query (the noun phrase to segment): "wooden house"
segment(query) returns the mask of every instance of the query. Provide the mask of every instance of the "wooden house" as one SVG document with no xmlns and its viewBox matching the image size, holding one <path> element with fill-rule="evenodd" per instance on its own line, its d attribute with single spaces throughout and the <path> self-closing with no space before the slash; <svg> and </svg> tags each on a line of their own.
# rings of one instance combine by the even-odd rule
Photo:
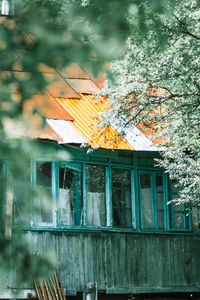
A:
<svg viewBox="0 0 200 300">
<path fill-rule="evenodd" d="M 107 99 L 96 99 L 91 95 L 98 90 L 98 84 L 85 72 L 75 65 L 61 74 L 52 71 L 46 72 L 46 76 L 58 80 L 51 84 L 46 95 L 38 96 L 27 103 L 26 114 L 30 113 L 36 106 L 46 117 L 47 127 L 31 134 L 35 141 L 45 147 L 42 155 L 30 162 L 31 176 L 30 181 L 32 186 L 41 190 L 41 194 L 31 200 L 37 202 L 39 209 L 31 212 L 26 224 L 22 224 L 19 212 L 21 208 L 20 204 L 25 193 L 22 185 L 14 183 L 13 226 L 23 226 L 25 239 L 31 243 L 33 251 L 42 254 L 46 246 L 54 251 L 60 264 L 61 279 L 68 299 L 82 299 L 82 294 L 88 282 L 97 284 L 99 299 L 191 299 L 200 297 L 200 233 L 197 216 L 191 216 L 183 205 L 167 204 L 175 197 L 177 192 L 164 170 L 157 167 L 154 158 L 160 157 L 157 146 L 135 127 L 123 137 L 117 137 L 119 128 L 112 127 L 101 129 L 96 128 L 96 118 L 102 110 L 107 109 Z M 8 276 L 1 275 L 1 281 L 9 281 L 7 290 L 0 292 L 0 299 L 16 298 L 13 292 L 16 288 L 12 280 L 12 275 Z M 26 298 L 28 294 L 34 296 L 34 286 L 26 286 L 18 292 L 17 298 Z M 51 205 L 45 210 L 40 207 L 41 196 L 51 194 Z M 52 156 L 52 152 L 45 152 L 46 147 L 63 152 L 63 157 Z M 81 146 L 83 143 L 91 145 L 93 152 Z M 1 174 L 5 173 L 6 162 L 1 164 Z M 37 117 L 32 123 L 38 123 Z"/>
</svg>

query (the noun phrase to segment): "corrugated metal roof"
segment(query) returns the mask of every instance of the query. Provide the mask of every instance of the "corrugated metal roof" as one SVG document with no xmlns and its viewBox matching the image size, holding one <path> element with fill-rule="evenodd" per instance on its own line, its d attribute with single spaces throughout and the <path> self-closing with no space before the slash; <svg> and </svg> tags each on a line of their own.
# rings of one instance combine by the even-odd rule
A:
<svg viewBox="0 0 200 300">
<path fill-rule="evenodd" d="M 47 119 L 46 121 L 51 128 L 56 132 L 56 134 L 62 138 L 62 141 L 60 142 L 67 143 L 74 143 L 81 144 L 87 142 L 77 131 L 70 123 L 70 122 L 63 120 Z"/>
<path fill-rule="evenodd" d="M 135 149 L 135 150 L 146 151 L 158 151 L 158 147 L 156 147 L 156 145 L 138 129 L 134 126 L 132 126 L 127 129 L 125 128 L 124 132 L 125 134 L 124 136 L 127 140 Z M 120 130 L 119 131 L 120 133 Z"/>
<path fill-rule="evenodd" d="M 73 122 L 68 121 L 71 125 L 78 133 L 81 136 L 94 148 L 98 147 L 102 148 L 111 149 L 119 149 L 134 150 L 134 148 L 127 140 L 120 136 L 120 138 L 117 131 L 112 125 L 107 128 L 103 128 L 97 127 L 97 119 L 100 115 L 100 112 L 108 108 L 108 100 L 104 99 L 100 99 L 100 101 L 98 101 L 91 96 L 87 95 L 80 94 L 81 98 L 79 99 L 74 99 L 56 98 L 57 102 L 74 118 Z"/>
<path fill-rule="evenodd" d="M 63 142 L 62 137 L 53 130 L 48 124 L 47 127 L 46 125 L 44 129 L 40 128 L 41 129 L 37 130 L 36 133 L 31 137 L 39 139 L 43 139 L 57 141 L 59 143 Z"/>
<path fill-rule="evenodd" d="M 102 148 L 111 149 L 138 150 L 159 150 L 148 137 L 135 127 L 133 126 L 125 130 L 124 138 L 118 134 L 121 132 L 120 123 L 111 125 L 106 128 L 101 128 L 97 126 L 97 119 L 104 110 L 109 109 L 109 101 L 102 97 L 99 101 L 90 95 L 98 91 L 98 88 L 94 81 L 92 81 L 87 73 L 82 71 L 77 65 L 73 64 L 60 74 L 55 71 L 42 66 L 45 77 L 51 82 L 48 89 L 50 94 L 43 96 L 39 95 L 28 101 L 27 101 L 25 110 L 29 115 L 35 108 L 47 118 L 47 127 L 41 129 L 42 118 L 38 115 L 34 115 L 31 119 L 31 123 L 36 131 L 35 137 L 54 140 L 65 143 L 77 143 L 79 144 L 87 142 L 94 148 L 98 147 Z M 15 72 L 19 76 L 29 76 L 28 72 Z"/>
<path fill-rule="evenodd" d="M 119 133 L 120 134 L 124 136 L 129 143 L 133 146 L 135 150 L 149 151 L 153 151 L 158 150 L 158 149 L 155 144 L 151 141 L 149 137 L 148 137 L 136 127 L 127 123 L 127 118 L 122 116 L 119 118 L 114 120 L 114 123 L 111 124 L 116 128 Z"/>
</svg>

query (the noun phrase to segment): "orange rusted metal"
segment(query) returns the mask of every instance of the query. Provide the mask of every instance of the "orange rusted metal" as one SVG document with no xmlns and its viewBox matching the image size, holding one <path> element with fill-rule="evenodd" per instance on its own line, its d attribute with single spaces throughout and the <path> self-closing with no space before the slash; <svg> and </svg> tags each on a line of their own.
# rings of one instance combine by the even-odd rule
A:
<svg viewBox="0 0 200 300">
<path fill-rule="evenodd" d="M 24 106 L 24 111 L 25 115 L 30 114 L 30 115 L 37 111 L 39 114 L 47 118 L 58 119 L 64 120 L 73 121 L 74 119 L 71 115 L 58 104 L 51 95 L 45 94 L 47 95 L 37 95 L 33 97 L 29 100 L 25 101 Z"/>
<path fill-rule="evenodd" d="M 56 98 L 56 101 L 74 118 L 73 122 L 69 121 L 79 134 L 84 137 L 93 148 L 99 147 L 109 149 L 119 149 L 134 150 L 134 148 L 128 143 L 126 139 L 120 136 L 115 128 L 111 125 L 106 128 L 97 126 L 98 120 L 100 113 L 108 109 L 108 100 L 103 98 L 98 100 L 91 96 L 87 95 L 79 94 L 80 99 L 76 99 Z"/>
</svg>

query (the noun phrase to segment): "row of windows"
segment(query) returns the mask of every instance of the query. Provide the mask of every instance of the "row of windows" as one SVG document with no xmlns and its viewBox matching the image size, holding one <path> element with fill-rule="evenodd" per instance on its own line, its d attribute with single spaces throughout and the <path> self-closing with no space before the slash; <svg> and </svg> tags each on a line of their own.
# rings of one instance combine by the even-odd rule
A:
<svg viewBox="0 0 200 300">
<path fill-rule="evenodd" d="M 167 205 L 168 201 L 174 196 L 176 192 L 168 182 L 167 175 L 161 171 L 136 170 L 129 168 L 120 168 L 109 165 L 105 166 L 94 164 L 76 163 L 32 162 L 31 171 L 31 178 L 27 178 L 22 181 L 15 178 L 13 186 L 14 203 L 13 210 L 15 224 L 25 224 L 35 226 L 80 227 L 86 226 L 93 227 L 122 229 L 165 230 L 185 230 L 190 229 L 190 218 L 187 211 L 183 205 L 178 206 L 173 204 Z M 25 219 L 21 212 L 22 207 L 27 205 L 32 214 Z M 35 193 L 30 193 L 30 183 Z"/>
</svg>

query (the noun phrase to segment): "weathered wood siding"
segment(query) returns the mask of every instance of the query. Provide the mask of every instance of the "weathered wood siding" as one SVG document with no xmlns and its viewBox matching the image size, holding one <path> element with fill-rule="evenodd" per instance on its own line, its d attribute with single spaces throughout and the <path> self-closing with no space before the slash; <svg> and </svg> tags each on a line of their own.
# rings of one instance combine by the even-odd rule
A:
<svg viewBox="0 0 200 300">
<path fill-rule="evenodd" d="M 58 233 L 52 232 L 25 232 L 26 239 L 31 242 L 33 252 L 37 250 L 41 254 L 45 247 L 54 251 L 61 264 L 61 275 L 63 284 L 66 289 L 70 291 L 82 291 L 86 283 L 90 281 L 97 282 L 99 290 L 106 290 L 107 293 L 113 293 L 130 292 L 134 293 L 159 291 L 163 292 L 176 291 L 197 291 L 200 287 L 200 236 L 153 235 L 139 233 L 135 234 L 119 233 L 95 233 L 89 232 L 85 233 L 63 232 Z"/>
</svg>

